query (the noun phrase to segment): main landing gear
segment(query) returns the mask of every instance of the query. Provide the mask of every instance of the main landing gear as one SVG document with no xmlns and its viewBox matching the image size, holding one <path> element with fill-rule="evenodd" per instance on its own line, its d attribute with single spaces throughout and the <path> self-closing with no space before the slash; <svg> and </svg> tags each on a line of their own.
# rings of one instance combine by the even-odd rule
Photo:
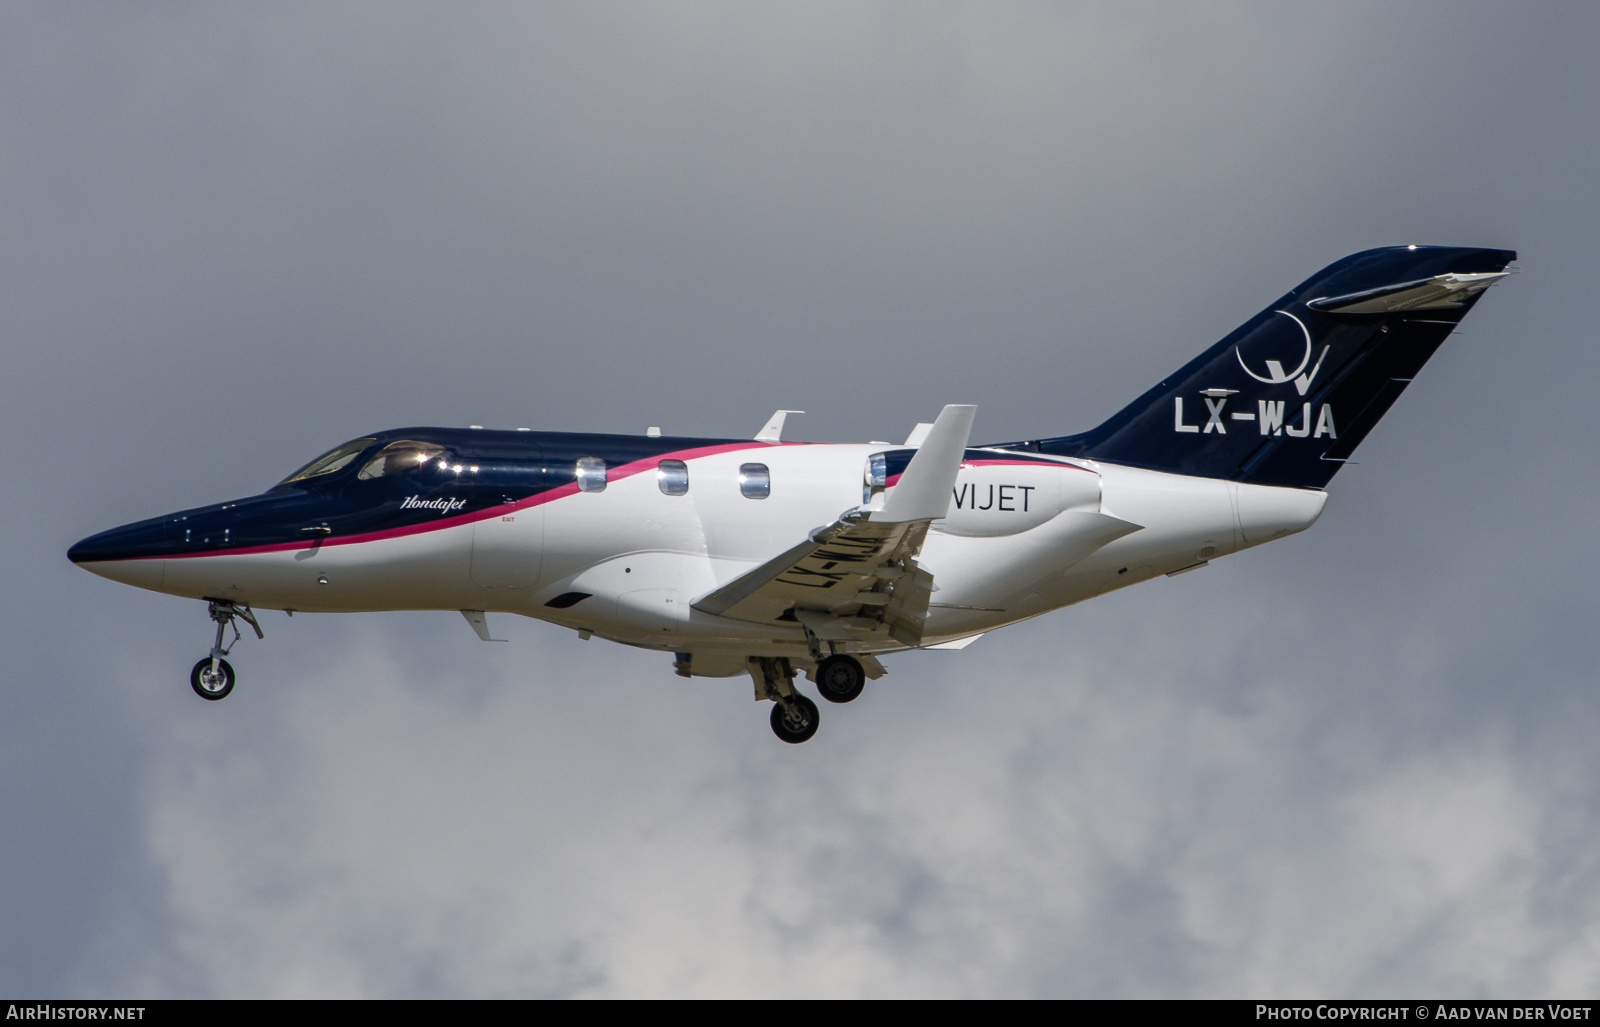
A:
<svg viewBox="0 0 1600 1027">
<path fill-rule="evenodd" d="M 819 711 L 815 703 L 801 694 L 794 693 L 787 702 L 775 702 L 770 718 L 772 729 L 779 739 L 795 745 L 808 740 L 818 731 Z"/>
<path fill-rule="evenodd" d="M 816 733 L 819 721 L 819 712 L 816 704 L 793 688 L 794 672 L 786 658 L 758 657 L 750 660 L 750 671 L 757 684 L 757 697 L 771 700 L 774 704 L 770 719 L 772 729 L 779 739 L 788 743 L 797 744 L 808 740 Z"/>
<path fill-rule="evenodd" d="M 819 716 L 817 704 L 794 689 L 795 671 L 786 657 L 750 657 L 747 667 L 755 683 L 757 700 L 770 700 L 774 705 L 769 719 L 776 737 L 788 743 L 795 744 L 809 740 L 817 731 Z M 861 695 L 868 675 L 861 661 L 851 654 L 835 653 L 818 659 L 814 677 L 820 695 L 832 703 L 849 703 Z"/>
<path fill-rule="evenodd" d="M 830 702 L 839 703 L 848 703 L 861 695 L 866 681 L 866 673 L 861 663 L 851 655 L 835 654 L 822 659 L 816 667 L 815 678 L 819 694 Z"/>
<path fill-rule="evenodd" d="M 234 618 L 242 619 L 253 628 L 258 638 L 265 638 L 253 613 L 248 606 L 241 606 L 227 600 L 210 600 L 209 615 L 217 624 L 215 640 L 209 656 L 198 662 L 191 671 L 190 680 L 193 690 L 202 698 L 213 701 L 225 698 L 233 689 L 236 678 L 231 665 L 223 658 L 241 638 Z M 230 626 L 234 633 L 233 641 L 225 648 L 222 644 L 225 630 Z"/>
</svg>

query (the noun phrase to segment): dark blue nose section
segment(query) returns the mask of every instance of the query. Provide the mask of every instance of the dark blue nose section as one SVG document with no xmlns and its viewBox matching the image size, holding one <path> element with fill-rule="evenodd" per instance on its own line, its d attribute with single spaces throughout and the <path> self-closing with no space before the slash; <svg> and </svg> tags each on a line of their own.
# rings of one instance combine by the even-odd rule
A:
<svg viewBox="0 0 1600 1027">
<path fill-rule="evenodd" d="M 69 548 L 68 559 L 104 575 L 106 565 L 179 557 L 191 557 L 225 553 L 247 548 L 309 542 L 307 527 L 325 527 L 329 522 L 327 498 L 293 490 L 285 494 L 257 496 L 174 513 L 117 527 L 86 538 Z"/>
<path fill-rule="evenodd" d="M 68 559 L 77 564 L 152 558 L 166 555 L 169 547 L 168 528 L 170 517 L 135 522 L 95 534 L 78 542 L 68 550 Z"/>
</svg>

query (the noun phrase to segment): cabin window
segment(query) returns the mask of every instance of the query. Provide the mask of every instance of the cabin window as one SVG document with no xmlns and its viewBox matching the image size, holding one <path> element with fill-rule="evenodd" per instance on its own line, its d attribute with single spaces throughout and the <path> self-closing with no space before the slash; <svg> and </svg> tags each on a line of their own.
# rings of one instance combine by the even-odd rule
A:
<svg viewBox="0 0 1600 1027">
<path fill-rule="evenodd" d="M 597 493 L 605 490 L 607 482 L 605 461 L 597 457 L 585 456 L 578 459 L 576 465 L 576 480 L 580 491 Z"/>
<path fill-rule="evenodd" d="M 358 480 L 367 480 L 387 476 L 417 468 L 442 455 L 445 448 L 436 444 L 412 440 L 400 440 L 385 446 L 364 465 L 357 475 Z"/>
<path fill-rule="evenodd" d="M 312 461 L 278 484 L 286 484 L 333 473 L 346 467 L 370 445 L 375 442 L 375 438 L 367 437 L 350 441 Z"/>
<path fill-rule="evenodd" d="M 671 496 L 681 496 L 687 494 L 689 487 L 689 475 L 686 463 L 680 460 L 663 460 L 658 463 L 658 485 L 663 494 Z"/>
<path fill-rule="evenodd" d="M 739 475 L 740 491 L 744 497 L 752 499 L 767 499 L 770 494 L 770 473 L 767 465 L 759 463 L 745 463 L 740 466 Z"/>
</svg>

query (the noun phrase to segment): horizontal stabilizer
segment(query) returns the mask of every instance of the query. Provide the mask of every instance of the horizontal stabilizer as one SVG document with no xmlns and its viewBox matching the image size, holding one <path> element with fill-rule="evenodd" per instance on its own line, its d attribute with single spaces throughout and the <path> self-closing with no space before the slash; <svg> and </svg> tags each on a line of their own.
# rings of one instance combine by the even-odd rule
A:
<svg viewBox="0 0 1600 1027">
<path fill-rule="evenodd" d="M 882 512 L 873 517 L 878 523 L 898 523 L 943 518 L 949 507 L 954 486 L 967 445 L 976 409 L 974 405 L 945 405 L 928 433 L 925 440 L 911 460 L 888 499 Z"/>
<path fill-rule="evenodd" d="M 1308 301 L 1305 305 L 1314 310 L 1332 314 L 1361 315 L 1382 315 L 1409 311 L 1458 310 L 1471 298 L 1507 276 L 1510 272 L 1445 274 L 1426 279 L 1360 291 L 1341 296 L 1316 298 Z"/>
</svg>

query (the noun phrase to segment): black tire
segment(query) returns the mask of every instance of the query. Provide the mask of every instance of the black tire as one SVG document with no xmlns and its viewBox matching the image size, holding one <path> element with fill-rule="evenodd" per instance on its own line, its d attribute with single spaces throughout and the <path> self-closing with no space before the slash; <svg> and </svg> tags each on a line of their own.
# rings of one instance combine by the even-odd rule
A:
<svg viewBox="0 0 1600 1027">
<path fill-rule="evenodd" d="M 818 708 L 812 701 L 801 695 L 796 694 L 793 698 L 793 705 L 797 718 L 792 719 L 784 704 L 775 702 L 770 718 L 772 729 L 779 739 L 792 744 L 796 744 L 809 740 L 816 732 L 819 720 Z"/>
<path fill-rule="evenodd" d="M 219 673 L 214 677 L 211 673 L 211 658 L 207 657 L 198 662 L 191 671 L 191 685 L 196 694 L 205 699 L 212 701 L 223 699 L 231 693 L 235 683 L 235 674 L 230 664 L 221 658 L 217 661 Z"/>
<path fill-rule="evenodd" d="M 860 662 L 850 655 L 836 654 L 825 658 L 817 664 L 815 680 L 819 694 L 825 699 L 834 703 L 848 703 L 861 695 L 866 681 L 866 674 Z"/>
</svg>

